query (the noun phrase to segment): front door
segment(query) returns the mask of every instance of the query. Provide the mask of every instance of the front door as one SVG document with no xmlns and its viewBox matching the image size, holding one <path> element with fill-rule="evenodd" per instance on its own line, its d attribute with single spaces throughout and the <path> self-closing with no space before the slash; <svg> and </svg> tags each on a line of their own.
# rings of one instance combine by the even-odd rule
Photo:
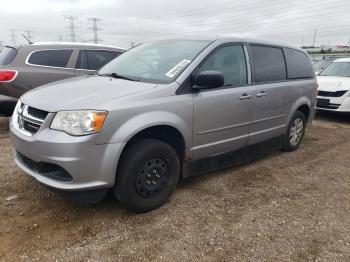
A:
<svg viewBox="0 0 350 262">
<path fill-rule="evenodd" d="M 237 44 L 233 44 L 220 47 L 211 53 L 203 64 L 198 69 L 195 73 L 211 70 L 223 72 L 224 78 L 224 86 L 220 88 L 204 90 L 194 94 L 193 148 L 192 148 L 194 160 L 235 150 L 246 147 L 248 139 L 249 130 L 252 119 L 252 102 L 251 87 L 247 87 L 248 79 L 246 58 L 243 45 Z"/>
</svg>

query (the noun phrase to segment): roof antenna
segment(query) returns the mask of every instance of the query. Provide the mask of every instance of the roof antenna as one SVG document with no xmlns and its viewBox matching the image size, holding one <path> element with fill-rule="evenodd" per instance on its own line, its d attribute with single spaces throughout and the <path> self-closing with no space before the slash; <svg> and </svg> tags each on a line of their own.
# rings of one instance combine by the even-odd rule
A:
<svg viewBox="0 0 350 262">
<path fill-rule="evenodd" d="M 21 35 L 27 40 L 28 44 L 33 44 L 33 43 L 30 38 L 23 34 Z"/>
</svg>

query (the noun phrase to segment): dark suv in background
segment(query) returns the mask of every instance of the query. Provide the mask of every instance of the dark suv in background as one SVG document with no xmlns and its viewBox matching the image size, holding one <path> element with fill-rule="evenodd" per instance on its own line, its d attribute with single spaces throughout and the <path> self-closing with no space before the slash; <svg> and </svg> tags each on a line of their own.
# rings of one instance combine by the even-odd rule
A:
<svg viewBox="0 0 350 262">
<path fill-rule="evenodd" d="M 125 51 L 125 49 L 111 46 L 81 43 L 51 43 L 40 43 L 25 45 L 18 48 L 6 46 L 0 54 L 0 115 L 11 115 L 18 98 L 24 93 L 36 87 L 52 82 L 64 79 L 87 74 L 91 74 L 118 56 Z"/>
</svg>

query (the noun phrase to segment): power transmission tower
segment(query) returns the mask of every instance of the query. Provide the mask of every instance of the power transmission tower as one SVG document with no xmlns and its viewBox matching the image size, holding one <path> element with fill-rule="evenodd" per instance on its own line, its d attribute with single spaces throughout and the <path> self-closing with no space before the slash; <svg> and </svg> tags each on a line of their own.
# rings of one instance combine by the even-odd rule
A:
<svg viewBox="0 0 350 262">
<path fill-rule="evenodd" d="M 93 31 L 93 39 L 89 41 L 93 41 L 93 43 L 97 44 L 102 41 L 104 40 L 99 39 L 98 36 L 98 31 L 104 30 L 102 28 L 98 27 L 98 22 L 100 22 L 103 20 L 96 18 L 88 18 L 88 21 L 92 22 L 92 26 L 87 29 L 89 29 Z"/>
<path fill-rule="evenodd" d="M 12 45 L 14 45 L 15 46 L 17 41 L 16 40 L 16 35 L 15 34 L 16 30 L 14 29 L 10 29 L 10 34 Z"/>
<path fill-rule="evenodd" d="M 77 18 L 72 16 L 64 15 L 63 15 L 66 21 L 67 19 L 68 23 L 68 26 L 70 39 L 72 42 L 76 42 L 76 33 L 75 31 L 77 27 L 75 25 L 75 21 Z"/>
<path fill-rule="evenodd" d="M 315 47 L 316 37 L 317 31 L 316 28 L 314 32 L 313 43 L 313 47 Z"/>
</svg>

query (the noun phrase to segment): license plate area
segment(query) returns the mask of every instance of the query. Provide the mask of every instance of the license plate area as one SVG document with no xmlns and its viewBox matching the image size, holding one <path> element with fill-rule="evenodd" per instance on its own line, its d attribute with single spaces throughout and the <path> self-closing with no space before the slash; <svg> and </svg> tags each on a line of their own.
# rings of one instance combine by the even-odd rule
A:
<svg viewBox="0 0 350 262">
<path fill-rule="evenodd" d="M 330 99 L 318 98 L 317 99 L 317 106 L 329 106 L 330 103 Z"/>
</svg>

